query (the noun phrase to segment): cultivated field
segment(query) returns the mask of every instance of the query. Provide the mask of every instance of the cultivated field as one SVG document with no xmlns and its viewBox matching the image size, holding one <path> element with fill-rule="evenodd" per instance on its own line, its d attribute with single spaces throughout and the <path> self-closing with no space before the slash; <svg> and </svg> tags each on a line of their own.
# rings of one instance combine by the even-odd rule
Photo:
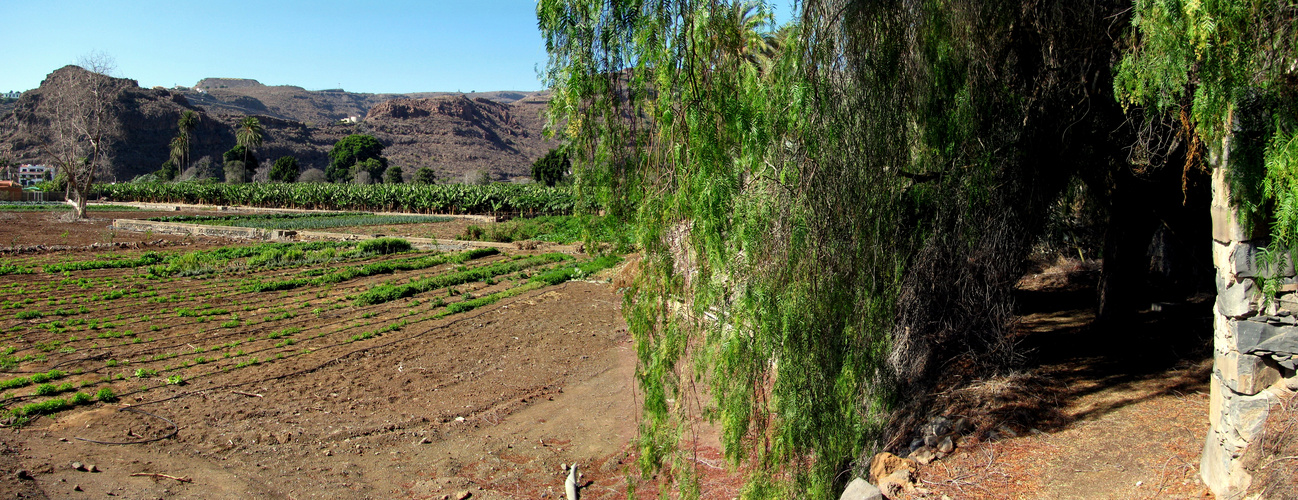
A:
<svg viewBox="0 0 1298 500">
<path fill-rule="evenodd" d="M 410 251 L 393 241 L 256 244 L 205 239 L 115 233 L 106 228 L 112 216 L 146 218 L 163 213 L 96 213 L 92 222 L 63 222 L 49 213 L 7 214 L 9 246 L 64 245 L 58 250 L 31 248 L 0 260 L 0 382 L 6 437 L 0 440 L 1 494 L 56 498 L 110 494 L 128 498 L 330 497 L 335 498 L 440 498 L 470 492 L 474 498 L 538 498 L 563 493 L 559 463 L 581 462 L 588 482 L 585 499 L 624 496 L 624 467 L 634 429 L 633 354 L 619 311 L 620 300 L 605 278 L 615 272 L 618 259 L 491 249 L 444 253 Z M 150 241 L 148 245 L 104 247 L 122 241 Z M 97 473 L 73 469 L 72 462 L 95 466 Z"/>
</svg>

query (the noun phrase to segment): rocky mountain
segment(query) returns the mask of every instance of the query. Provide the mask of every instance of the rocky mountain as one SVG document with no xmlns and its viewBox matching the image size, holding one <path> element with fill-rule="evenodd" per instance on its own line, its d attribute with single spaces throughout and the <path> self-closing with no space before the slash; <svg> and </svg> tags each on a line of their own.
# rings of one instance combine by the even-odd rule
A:
<svg viewBox="0 0 1298 500">
<path fill-rule="evenodd" d="M 168 143 L 175 134 L 175 124 L 183 110 L 194 110 L 201 115 L 191 156 L 196 161 L 206 157 L 219 164 L 221 153 L 234 146 L 234 125 L 245 116 L 257 116 L 265 131 L 264 145 L 255 151 L 264 166 L 283 155 L 296 156 L 303 169 L 327 167 L 329 150 L 336 141 L 352 133 L 372 134 L 384 145 L 391 164 L 403 166 L 408 178 L 420 167 L 432 167 L 441 179 L 454 182 L 483 169 L 499 179 L 529 175 L 531 163 L 555 145 L 542 139 L 542 114 L 549 97 L 549 92 L 420 93 L 403 95 L 353 93 L 340 90 L 309 91 L 297 86 L 268 86 L 251 79 L 207 78 L 191 88 L 142 89 L 132 80 L 119 98 L 122 111 L 123 136 L 116 147 L 110 180 L 125 180 L 156 170 L 168 157 Z M 19 134 L 14 110 L 40 107 L 40 87 L 0 109 L 0 155 L 9 155 L 23 162 L 41 162 L 39 147 Z M 85 71 L 70 65 L 51 73 L 41 86 L 72 71 Z"/>
</svg>

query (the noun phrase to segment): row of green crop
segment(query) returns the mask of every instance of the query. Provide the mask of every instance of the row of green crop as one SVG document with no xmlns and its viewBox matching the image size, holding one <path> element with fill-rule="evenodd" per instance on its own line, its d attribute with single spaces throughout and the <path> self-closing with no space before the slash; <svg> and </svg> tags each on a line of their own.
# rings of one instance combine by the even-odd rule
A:
<svg viewBox="0 0 1298 500">
<path fill-rule="evenodd" d="M 170 219 L 186 219 L 184 220 L 160 220 L 164 222 L 183 222 L 212 225 L 291 230 L 308 230 L 341 227 L 433 223 L 449 221 L 451 218 L 423 215 L 386 215 L 362 214 L 267 214 L 271 215 L 217 216 L 193 216 L 161 217 L 149 220 Z M 295 215 L 295 217 L 286 217 L 282 215 Z"/>
<path fill-rule="evenodd" d="M 570 187 L 551 187 L 535 184 L 522 185 L 514 184 L 470 185 L 376 184 L 370 185 L 313 183 L 261 183 L 229 184 L 176 182 L 172 183 L 122 183 L 97 185 L 95 194 L 102 199 L 121 201 L 231 205 L 262 207 L 427 213 L 484 214 L 502 212 L 514 212 L 532 215 L 555 215 L 576 213 L 589 208 Z"/>
<path fill-rule="evenodd" d="M 256 282 L 245 286 L 243 290 L 251 292 L 280 291 L 306 286 L 322 286 L 341 282 L 357 278 L 391 273 L 399 271 L 417 270 L 449 263 L 459 264 L 471 260 L 500 253 L 497 249 L 491 248 L 469 250 L 454 254 L 442 254 L 430 256 L 374 263 L 346 268 L 313 278 L 299 278 L 266 282 Z"/>
<path fill-rule="evenodd" d="M 549 253 L 521 259 L 494 263 L 486 266 L 415 280 L 403 285 L 381 284 L 356 297 L 354 305 L 361 306 L 379 304 L 433 290 L 472 282 L 488 280 L 501 275 L 515 272 L 536 266 L 571 259 L 567 254 Z"/>
</svg>

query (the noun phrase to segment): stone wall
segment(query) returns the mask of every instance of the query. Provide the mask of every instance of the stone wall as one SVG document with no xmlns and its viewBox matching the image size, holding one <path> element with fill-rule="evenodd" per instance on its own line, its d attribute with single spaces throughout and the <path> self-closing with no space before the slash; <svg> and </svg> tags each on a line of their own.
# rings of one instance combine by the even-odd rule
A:
<svg viewBox="0 0 1298 500">
<path fill-rule="evenodd" d="M 1257 443 L 1272 406 L 1279 403 L 1283 379 L 1294 376 L 1298 361 L 1298 295 L 1293 262 L 1267 263 L 1259 257 L 1267 242 L 1256 235 L 1246 233 L 1231 205 L 1224 157 L 1213 158 L 1212 197 L 1213 256 L 1218 294 L 1214 314 L 1214 368 L 1211 377 L 1210 429 L 1205 440 L 1200 469 L 1201 477 L 1219 498 L 1242 498 L 1252 480 L 1242 458 L 1249 447 Z M 1261 278 L 1279 278 L 1281 286 L 1274 300 L 1263 299 Z"/>
</svg>

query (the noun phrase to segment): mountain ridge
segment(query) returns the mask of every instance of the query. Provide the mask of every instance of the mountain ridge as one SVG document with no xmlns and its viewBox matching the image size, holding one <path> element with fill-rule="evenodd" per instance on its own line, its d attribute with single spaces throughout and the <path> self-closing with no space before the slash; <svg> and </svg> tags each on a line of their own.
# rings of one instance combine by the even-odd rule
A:
<svg viewBox="0 0 1298 500">
<path fill-rule="evenodd" d="M 105 179 L 123 181 L 155 170 L 168 158 L 168 145 L 180 114 L 189 109 L 200 114 L 192 157 L 219 163 L 221 153 L 234 146 L 233 129 L 244 116 L 257 116 L 265 131 L 264 144 L 255 151 L 264 167 L 280 156 L 295 156 L 304 169 L 324 169 L 328 163 L 328 151 L 337 140 L 354 133 L 374 135 L 383 145 L 391 164 L 402 166 L 408 180 L 419 167 L 431 167 L 443 181 L 457 181 L 482 170 L 501 180 L 529 175 L 531 163 L 557 144 L 544 140 L 542 113 L 549 99 L 549 92 L 496 91 L 475 93 L 421 92 L 406 94 L 366 94 L 334 89 L 311 91 L 294 85 L 265 85 L 254 79 L 214 77 L 201 79 L 194 87 L 143 89 L 133 79 L 119 99 L 122 104 L 123 139 L 119 141 L 112 168 Z M 19 134 L 14 110 L 39 108 L 43 86 L 26 93 L 19 100 L 0 108 L 0 152 L 23 162 L 41 163 L 39 149 Z M 58 78 L 68 71 L 85 71 L 70 65 L 53 72 L 45 79 Z"/>
</svg>

